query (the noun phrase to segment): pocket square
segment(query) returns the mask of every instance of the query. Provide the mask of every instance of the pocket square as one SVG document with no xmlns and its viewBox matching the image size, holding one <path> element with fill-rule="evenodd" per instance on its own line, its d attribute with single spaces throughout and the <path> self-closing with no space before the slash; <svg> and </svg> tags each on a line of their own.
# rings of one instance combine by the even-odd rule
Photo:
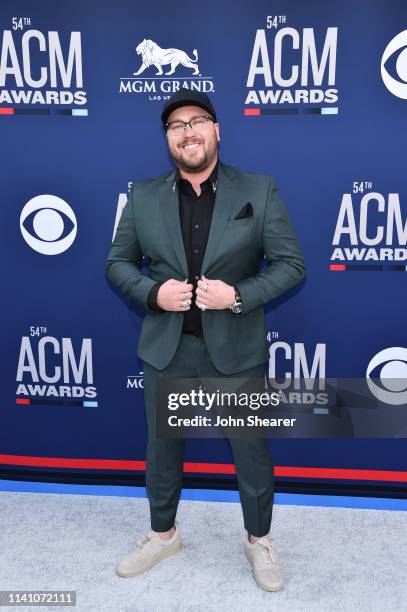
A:
<svg viewBox="0 0 407 612">
<path fill-rule="evenodd" d="M 234 218 L 235 220 L 240 219 L 248 218 L 253 216 L 253 207 L 251 203 L 247 202 L 239 212 Z"/>
</svg>

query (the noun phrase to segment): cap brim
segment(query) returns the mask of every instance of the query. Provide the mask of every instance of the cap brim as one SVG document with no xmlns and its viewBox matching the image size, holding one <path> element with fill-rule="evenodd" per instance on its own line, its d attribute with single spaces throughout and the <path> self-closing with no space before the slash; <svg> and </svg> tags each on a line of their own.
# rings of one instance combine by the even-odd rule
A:
<svg viewBox="0 0 407 612">
<path fill-rule="evenodd" d="M 199 103 L 193 100 L 181 100 L 183 101 L 175 102 L 171 105 L 162 113 L 161 118 L 163 124 L 166 124 L 169 116 L 175 109 L 185 106 L 195 106 L 206 110 L 216 121 L 216 117 L 208 106 Z"/>
</svg>

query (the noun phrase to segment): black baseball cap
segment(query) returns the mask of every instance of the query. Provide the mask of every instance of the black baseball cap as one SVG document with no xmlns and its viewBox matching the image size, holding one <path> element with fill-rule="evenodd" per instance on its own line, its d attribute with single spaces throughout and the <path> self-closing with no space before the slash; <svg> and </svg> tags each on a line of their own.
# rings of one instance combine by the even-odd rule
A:
<svg viewBox="0 0 407 612">
<path fill-rule="evenodd" d="M 197 91 L 185 88 L 181 88 L 164 104 L 161 116 L 161 119 L 164 125 L 166 124 L 168 117 L 173 110 L 182 106 L 193 105 L 204 109 L 217 121 L 216 113 L 211 101 L 207 94 Z"/>
</svg>

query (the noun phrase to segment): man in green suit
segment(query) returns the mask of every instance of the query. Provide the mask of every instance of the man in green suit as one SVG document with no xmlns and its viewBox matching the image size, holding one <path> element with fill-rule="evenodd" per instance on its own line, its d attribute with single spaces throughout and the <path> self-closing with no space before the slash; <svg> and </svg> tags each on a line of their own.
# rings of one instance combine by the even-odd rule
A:
<svg viewBox="0 0 407 612">
<path fill-rule="evenodd" d="M 268 354 L 264 305 L 301 281 L 305 271 L 303 255 L 286 210 L 279 196 L 275 182 L 270 176 L 245 172 L 218 160 L 219 125 L 212 102 L 206 94 L 182 88 L 165 103 L 161 117 L 166 132 L 168 148 L 177 168 L 154 179 L 133 183 L 107 261 L 107 276 L 127 297 L 144 306 L 145 314 L 137 354 L 144 362 L 144 388 L 148 433 L 146 481 L 151 517 L 151 531 L 137 542 L 137 548 L 120 561 L 116 569 L 118 575 L 125 577 L 139 575 L 182 548 L 179 527 L 175 518 L 182 485 L 184 438 L 169 439 L 156 437 L 157 415 L 157 384 L 164 378 L 263 378 Z M 245 552 L 252 565 L 255 580 L 260 587 L 269 591 L 279 590 L 283 584 L 282 568 L 269 534 L 274 494 L 274 469 L 266 438 L 229 438 L 237 470 L 239 489 L 246 531 Z M 142 256 L 148 260 L 149 277 L 141 272 Z M 267 265 L 260 270 L 260 264 L 265 259 Z"/>
</svg>

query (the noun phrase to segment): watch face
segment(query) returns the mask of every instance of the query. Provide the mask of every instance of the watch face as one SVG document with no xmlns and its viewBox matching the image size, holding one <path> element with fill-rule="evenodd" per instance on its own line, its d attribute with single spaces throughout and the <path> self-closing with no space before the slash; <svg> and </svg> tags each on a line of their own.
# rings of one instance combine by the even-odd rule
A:
<svg viewBox="0 0 407 612">
<path fill-rule="evenodd" d="M 241 313 L 243 309 L 243 307 L 241 303 L 237 303 L 232 306 L 232 312 L 237 313 Z"/>
</svg>

